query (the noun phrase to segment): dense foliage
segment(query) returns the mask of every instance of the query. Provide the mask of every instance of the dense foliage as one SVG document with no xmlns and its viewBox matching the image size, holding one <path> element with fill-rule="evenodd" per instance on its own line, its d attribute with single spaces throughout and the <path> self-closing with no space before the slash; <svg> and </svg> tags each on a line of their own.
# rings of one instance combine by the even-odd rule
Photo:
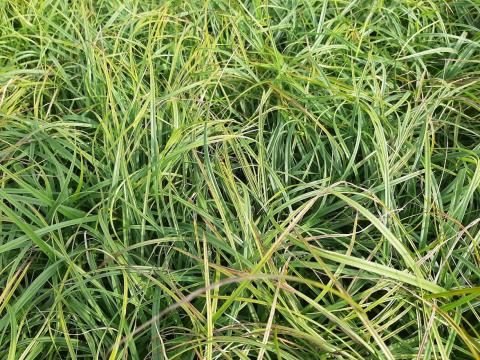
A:
<svg viewBox="0 0 480 360">
<path fill-rule="evenodd" d="M 206 0 L 202 1 L 106 0 L 0 0 L 0 359 L 287 359 L 480 359 L 480 2 L 476 0 Z"/>
</svg>

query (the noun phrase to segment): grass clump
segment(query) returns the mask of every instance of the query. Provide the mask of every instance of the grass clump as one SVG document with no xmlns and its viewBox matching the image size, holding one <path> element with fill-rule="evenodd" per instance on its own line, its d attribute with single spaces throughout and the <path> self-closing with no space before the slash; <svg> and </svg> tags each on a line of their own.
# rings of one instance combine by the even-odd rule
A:
<svg viewBox="0 0 480 360">
<path fill-rule="evenodd" d="M 245 1 L 57 0 L 0 0 L 0 359 L 18 359 L 476 359 L 480 359 L 480 193 L 480 3 L 476 0 L 441 1 L 293 0 Z"/>
</svg>

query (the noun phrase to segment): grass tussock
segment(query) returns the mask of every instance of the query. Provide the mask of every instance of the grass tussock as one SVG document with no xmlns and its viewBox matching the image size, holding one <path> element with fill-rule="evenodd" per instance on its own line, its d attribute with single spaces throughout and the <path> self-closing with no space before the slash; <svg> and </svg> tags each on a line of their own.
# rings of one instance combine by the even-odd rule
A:
<svg viewBox="0 0 480 360">
<path fill-rule="evenodd" d="M 476 0 L 357 0 L 179 1 L 127 0 L 0 0 L 0 359 L 266 359 L 480 359 L 480 3 Z"/>
</svg>

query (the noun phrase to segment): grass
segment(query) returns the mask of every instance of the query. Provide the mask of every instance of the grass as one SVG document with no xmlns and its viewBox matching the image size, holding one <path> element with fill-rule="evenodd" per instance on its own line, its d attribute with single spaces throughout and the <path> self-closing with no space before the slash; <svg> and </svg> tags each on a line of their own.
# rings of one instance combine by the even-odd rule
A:
<svg viewBox="0 0 480 360">
<path fill-rule="evenodd" d="M 252 359 L 269 360 L 318 359 L 480 359 L 480 3 L 476 0 L 250 0 L 161 1 L 145 0 L 0 0 L 0 359 Z"/>
</svg>

